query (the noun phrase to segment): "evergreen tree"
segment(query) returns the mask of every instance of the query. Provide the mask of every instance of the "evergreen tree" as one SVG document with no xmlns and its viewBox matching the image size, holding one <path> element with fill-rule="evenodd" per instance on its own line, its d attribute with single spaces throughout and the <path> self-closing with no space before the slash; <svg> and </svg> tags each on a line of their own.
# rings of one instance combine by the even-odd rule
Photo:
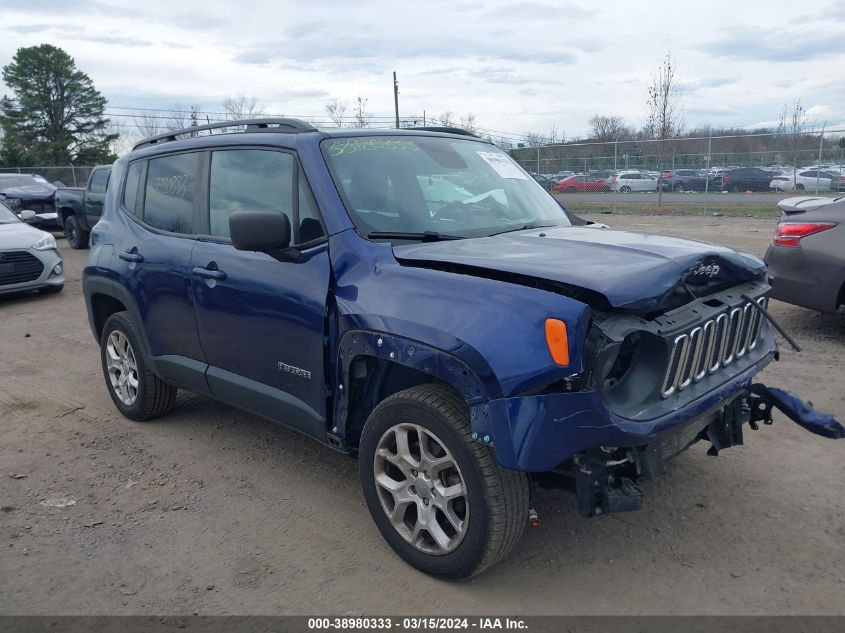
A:
<svg viewBox="0 0 845 633">
<path fill-rule="evenodd" d="M 2 78 L 13 94 L 0 98 L 0 127 L 4 136 L 0 159 L 6 166 L 33 165 L 93 164 L 111 162 L 115 159 L 109 146 L 119 135 L 108 132 L 109 120 L 103 116 L 107 101 L 95 87 L 89 76 L 76 68 L 73 58 L 60 48 L 47 44 L 20 48 L 9 64 L 3 67 Z"/>
</svg>

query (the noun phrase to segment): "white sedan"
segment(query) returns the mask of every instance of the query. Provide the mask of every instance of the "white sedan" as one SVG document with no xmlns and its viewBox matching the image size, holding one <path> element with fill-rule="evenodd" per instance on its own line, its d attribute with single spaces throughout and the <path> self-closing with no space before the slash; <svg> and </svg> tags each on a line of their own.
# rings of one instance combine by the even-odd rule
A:
<svg viewBox="0 0 845 633">
<path fill-rule="evenodd" d="M 30 210 L 23 210 L 20 217 L 0 202 L 0 294 L 12 293 L 36 289 L 43 293 L 54 293 L 62 290 L 64 282 L 63 260 L 58 250 L 56 241 L 52 234 L 27 225 L 24 220 L 31 220 L 36 214 Z"/>
<path fill-rule="evenodd" d="M 808 170 L 791 173 L 784 173 L 774 178 L 770 183 L 770 188 L 782 191 L 800 190 L 815 191 L 818 184 L 818 191 L 830 191 L 832 182 L 834 175 L 824 171 Z"/>
<path fill-rule="evenodd" d="M 622 172 L 613 176 L 608 179 L 608 185 L 612 191 L 618 191 L 625 193 L 635 191 L 657 191 L 657 178 L 649 174 L 638 172 Z"/>
</svg>

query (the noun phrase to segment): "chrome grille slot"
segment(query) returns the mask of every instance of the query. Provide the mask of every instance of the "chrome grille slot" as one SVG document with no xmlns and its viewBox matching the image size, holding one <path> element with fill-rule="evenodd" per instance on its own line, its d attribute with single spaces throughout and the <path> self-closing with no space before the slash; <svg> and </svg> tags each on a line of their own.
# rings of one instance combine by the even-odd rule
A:
<svg viewBox="0 0 845 633">
<path fill-rule="evenodd" d="M 725 343 L 728 318 L 727 314 L 720 314 L 715 320 L 715 342 L 710 359 L 708 370 L 711 374 L 716 371 L 720 367 Z"/>
<path fill-rule="evenodd" d="M 735 307 L 712 318 L 684 333 L 677 335 L 672 343 L 668 357 L 668 366 L 662 382 L 661 395 L 665 398 L 698 382 L 748 353 L 757 346 L 765 317 L 752 303 L 748 302 L 742 306 Z M 765 297 L 755 300 L 759 306 L 765 306 Z"/>
<path fill-rule="evenodd" d="M 680 370 L 686 362 L 686 358 L 689 345 L 689 336 L 685 334 L 680 334 L 674 341 L 671 352 L 669 365 L 665 376 L 661 393 L 663 397 L 667 397 L 675 392 L 680 376 Z"/>
<path fill-rule="evenodd" d="M 696 382 L 700 381 L 707 373 L 708 363 L 712 356 L 715 340 L 715 320 L 709 320 L 704 324 L 703 328 L 701 350 L 696 367 L 694 378 Z"/>
<path fill-rule="evenodd" d="M 734 360 L 738 332 L 741 325 L 742 313 L 742 309 L 737 307 L 731 310 L 728 322 L 726 340 L 722 358 L 722 365 L 727 366 Z"/>
<path fill-rule="evenodd" d="M 690 332 L 689 339 L 689 343 L 686 358 L 680 373 L 678 388 L 683 389 L 687 387 L 692 381 L 694 372 L 694 367 L 696 367 L 701 353 L 703 331 L 701 327 L 696 327 Z"/>
<path fill-rule="evenodd" d="M 762 323 L 765 317 L 760 310 L 755 309 L 754 312 L 755 315 L 752 319 L 752 327 L 749 339 L 748 351 L 752 351 L 756 346 L 758 341 Z M 766 297 L 761 297 L 756 302 L 758 305 L 764 308 L 766 307 Z"/>
<path fill-rule="evenodd" d="M 757 310 L 751 303 L 747 303 L 744 307 L 741 319 L 740 332 L 737 339 L 736 357 L 739 358 L 743 356 L 748 349 L 749 340 L 749 336 L 751 332 L 752 319 L 756 316 Z"/>
</svg>

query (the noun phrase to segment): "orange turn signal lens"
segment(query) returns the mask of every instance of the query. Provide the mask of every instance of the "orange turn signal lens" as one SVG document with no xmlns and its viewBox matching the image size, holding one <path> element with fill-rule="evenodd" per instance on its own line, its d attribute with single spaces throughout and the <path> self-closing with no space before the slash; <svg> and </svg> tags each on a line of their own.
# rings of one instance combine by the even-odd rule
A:
<svg viewBox="0 0 845 633">
<path fill-rule="evenodd" d="M 563 321 L 556 319 L 547 319 L 545 323 L 545 332 L 547 344 L 552 358 L 557 365 L 565 366 L 569 366 L 569 354 L 568 337 L 566 325 Z"/>
</svg>

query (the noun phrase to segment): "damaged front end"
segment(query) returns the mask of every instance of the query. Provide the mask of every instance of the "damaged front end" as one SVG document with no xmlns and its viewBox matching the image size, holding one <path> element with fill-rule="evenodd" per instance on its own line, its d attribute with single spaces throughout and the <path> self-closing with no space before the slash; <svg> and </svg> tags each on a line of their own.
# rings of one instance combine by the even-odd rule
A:
<svg viewBox="0 0 845 633">
<path fill-rule="evenodd" d="M 806 429 L 826 437 L 843 437 L 843 429 L 833 417 L 816 411 L 791 393 L 754 383 L 756 374 L 779 355 L 773 328 L 780 330 L 766 310 L 768 285 L 759 279 L 713 292 L 661 313 L 635 314 L 594 309 L 584 353 L 584 371 L 549 390 L 490 402 L 489 416 L 485 408 L 472 413 L 477 419 L 490 421 L 498 459 L 508 467 L 534 472 L 538 483 L 575 488 L 580 512 L 586 516 L 639 509 L 642 502 L 641 483 L 662 474 L 668 461 L 698 441 L 708 441 L 710 455 L 743 442 L 744 427 L 759 429 L 759 423 L 770 424 L 774 407 Z"/>
<path fill-rule="evenodd" d="M 749 386 L 748 390 L 728 403 L 702 417 L 699 422 L 644 445 L 625 449 L 605 448 L 590 449 L 576 455 L 568 466 L 557 472 L 574 476 L 578 510 L 584 516 L 594 516 L 607 513 L 638 510 L 642 503 L 642 481 L 652 480 L 665 472 L 667 462 L 697 441 L 707 441 L 711 444 L 706 454 L 716 457 L 722 449 L 743 444 L 743 428 L 746 424 L 753 430 L 759 430 L 759 422 L 768 425 L 773 424 L 772 411 L 775 407 L 803 428 L 820 436 L 834 439 L 845 438 L 845 429 L 832 415 L 817 411 L 791 392 L 757 383 Z"/>
</svg>

